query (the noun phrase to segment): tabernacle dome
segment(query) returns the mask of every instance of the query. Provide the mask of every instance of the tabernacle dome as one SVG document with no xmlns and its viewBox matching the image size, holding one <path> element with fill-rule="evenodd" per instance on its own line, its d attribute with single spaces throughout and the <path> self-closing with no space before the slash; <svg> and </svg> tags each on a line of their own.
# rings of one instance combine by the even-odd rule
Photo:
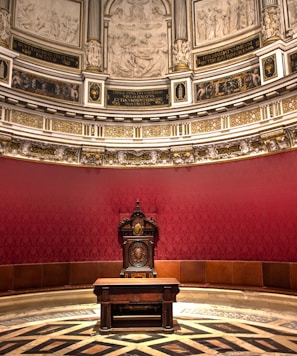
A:
<svg viewBox="0 0 297 356">
<path fill-rule="evenodd" d="M 100 167 L 162 167 L 187 166 L 258 156 L 295 149 L 297 144 L 296 123 L 297 98 L 296 94 L 297 50 L 297 6 L 295 0 L 232 0 L 220 2 L 210 0 L 1 0 L 0 65 L 0 151 L 2 156 L 70 165 Z"/>
</svg>

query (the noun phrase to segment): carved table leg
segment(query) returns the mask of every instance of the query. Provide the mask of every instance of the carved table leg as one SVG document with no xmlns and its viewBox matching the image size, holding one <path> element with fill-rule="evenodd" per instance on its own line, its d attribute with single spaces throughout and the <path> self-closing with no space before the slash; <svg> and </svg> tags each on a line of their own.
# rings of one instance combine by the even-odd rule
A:
<svg viewBox="0 0 297 356">
<path fill-rule="evenodd" d="M 109 287 L 103 287 L 102 290 L 102 294 L 101 311 L 100 330 L 101 334 L 109 333 L 111 330 L 111 317 L 112 319 L 111 312 L 111 304 L 109 300 Z"/>
<path fill-rule="evenodd" d="M 164 300 L 162 304 L 162 327 L 165 333 L 171 333 L 174 331 L 173 326 L 173 319 L 172 300 L 172 288 L 168 286 L 164 286 Z"/>
</svg>

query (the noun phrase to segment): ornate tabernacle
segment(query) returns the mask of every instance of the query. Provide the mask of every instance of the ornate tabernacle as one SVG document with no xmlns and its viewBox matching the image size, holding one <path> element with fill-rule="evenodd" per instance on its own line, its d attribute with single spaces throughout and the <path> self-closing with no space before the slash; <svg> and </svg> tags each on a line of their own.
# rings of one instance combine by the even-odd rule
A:
<svg viewBox="0 0 297 356">
<path fill-rule="evenodd" d="M 137 200 L 135 210 L 130 217 L 122 219 L 119 226 L 119 233 L 123 241 L 123 267 L 120 274 L 121 277 L 146 278 L 156 277 L 156 272 L 154 268 L 154 242 L 157 232 L 157 225 L 152 217 L 148 218 L 143 213 L 140 208 L 139 200 Z"/>
</svg>

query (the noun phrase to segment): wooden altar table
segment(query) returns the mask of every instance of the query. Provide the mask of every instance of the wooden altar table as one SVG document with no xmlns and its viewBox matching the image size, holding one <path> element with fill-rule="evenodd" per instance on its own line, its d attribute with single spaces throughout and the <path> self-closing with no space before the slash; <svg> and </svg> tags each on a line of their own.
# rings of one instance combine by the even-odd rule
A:
<svg viewBox="0 0 297 356">
<path fill-rule="evenodd" d="M 97 297 L 97 302 L 101 304 L 100 333 L 104 334 L 111 332 L 113 328 L 142 327 L 161 327 L 163 332 L 170 333 L 174 332 L 173 323 L 173 312 L 172 310 L 173 304 L 176 300 L 176 296 L 179 292 L 179 282 L 174 278 L 98 278 L 94 284 L 94 293 Z"/>
</svg>

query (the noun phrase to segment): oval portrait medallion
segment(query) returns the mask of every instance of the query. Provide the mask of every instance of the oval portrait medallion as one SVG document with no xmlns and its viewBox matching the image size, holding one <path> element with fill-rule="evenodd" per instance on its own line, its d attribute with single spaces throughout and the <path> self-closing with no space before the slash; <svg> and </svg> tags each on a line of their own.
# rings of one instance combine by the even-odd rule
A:
<svg viewBox="0 0 297 356">
<path fill-rule="evenodd" d="M 129 262 L 132 266 L 137 267 L 142 267 L 146 265 L 148 260 L 148 249 L 147 245 L 144 242 L 138 241 L 132 243 L 129 247 Z"/>
</svg>

